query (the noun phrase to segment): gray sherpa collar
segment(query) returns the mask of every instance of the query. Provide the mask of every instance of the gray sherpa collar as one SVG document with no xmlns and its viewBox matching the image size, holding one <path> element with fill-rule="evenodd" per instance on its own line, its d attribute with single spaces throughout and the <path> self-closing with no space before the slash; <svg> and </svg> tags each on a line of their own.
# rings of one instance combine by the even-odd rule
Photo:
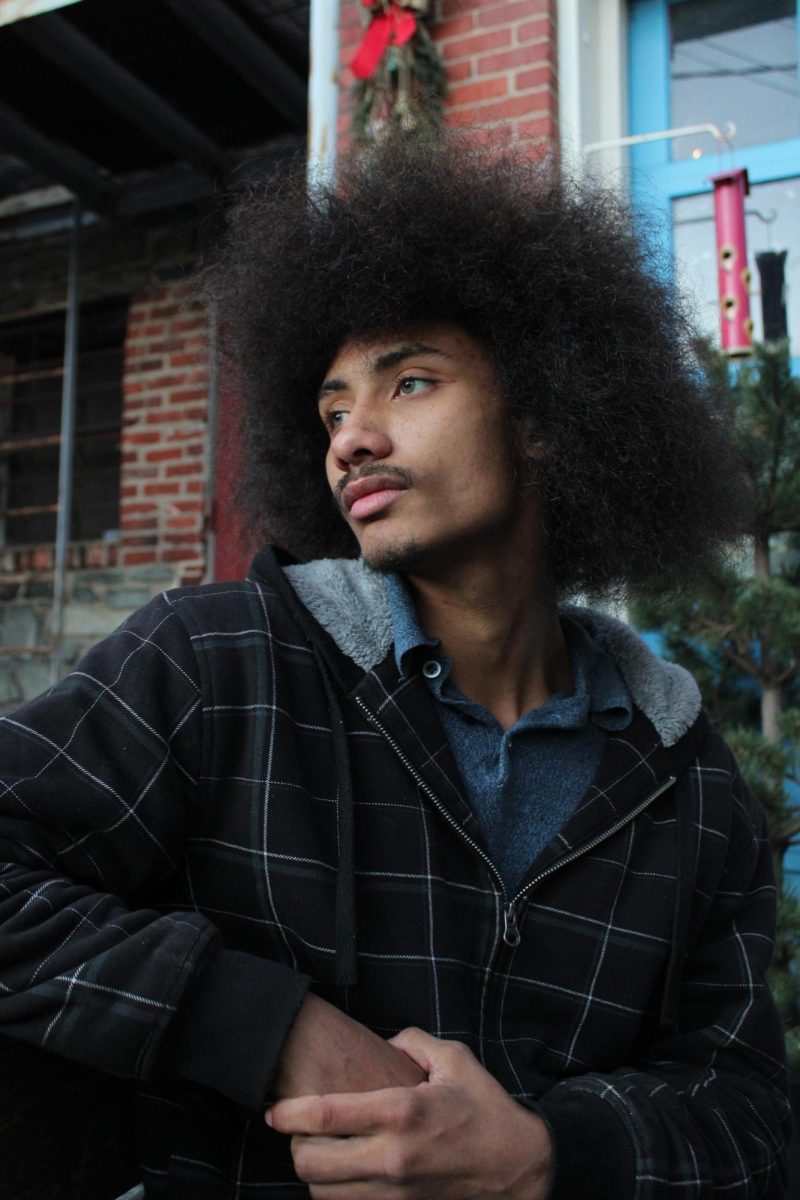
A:
<svg viewBox="0 0 800 1200">
<path fill-rule="evenodd" d="M 283 568 L 300 599 L 316 619 L 332 636 L 341 650 L 364 670 L 370 670 L 383 660 L 391 647 L 393 635 L 392 621 L 382 576 L 368 567 L 361 560 L 328 559 Z M 678 665 L 664 662 L 624 623 L 605 614 L 585 608 L 566 607 L 565 614 L 578 621 L 614 660 L 622 675 L 635 703 L 649 719 L 666 747 L 673 746 L 698 718 L 701 706 L 699 690 L 692 676 Z"/>
</svg>

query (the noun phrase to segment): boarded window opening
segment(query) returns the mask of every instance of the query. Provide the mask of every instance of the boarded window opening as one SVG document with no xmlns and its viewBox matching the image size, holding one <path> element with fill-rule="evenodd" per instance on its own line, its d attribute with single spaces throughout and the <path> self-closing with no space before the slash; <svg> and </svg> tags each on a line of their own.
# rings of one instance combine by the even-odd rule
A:
<svg viewBox="0 0 800 1200">
<path fill-rule="evenodd" d="M 0 540 L 7 546 L 53 543 L 56 535 L 64 333 L 64 315 L 58 314 L 0 327 Z M 119 489 L 123 356 L 128 300 L 82 306 L 80 316 L 71 541 L 83 541 L 114 537 L 119 523 Z"/>
</svg>

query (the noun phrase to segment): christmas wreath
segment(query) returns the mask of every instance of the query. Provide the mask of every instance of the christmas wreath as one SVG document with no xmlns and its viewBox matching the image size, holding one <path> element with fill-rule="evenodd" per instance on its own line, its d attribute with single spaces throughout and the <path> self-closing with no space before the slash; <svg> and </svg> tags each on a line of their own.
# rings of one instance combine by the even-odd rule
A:
<svg viewBox="0 0 800 1200">
<path fill-rule="evenodd" d="M 373 139 L 394 126 L 409 131 L 425 127 L 440 127 L 442 120 L 446 81 L 444 68 L 435 45 L 424 23 L 429 14 L 429 0 L 362 0 L 369 13 L 369 26 L 350 64 L 355 77 L 353 127 L 358 139 Z"/>
</svg>

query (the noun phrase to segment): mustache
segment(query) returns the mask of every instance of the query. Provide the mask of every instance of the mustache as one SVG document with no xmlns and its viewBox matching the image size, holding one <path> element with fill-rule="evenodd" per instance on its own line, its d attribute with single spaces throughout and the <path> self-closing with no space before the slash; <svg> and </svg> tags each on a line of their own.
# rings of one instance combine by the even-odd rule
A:
<svg viewBox="0 0 800 1200">
<path fill-rule="evenodd" d="M 379 476 L 385 478 L 394 478 L 405 488 L 413 487 L 414 479 L 411 473 L 402 468 L 395 466 L 382 465 L 378 463 L 371 463 L 359 468 L 352 469 L 340 478 L 335 487 L 333 494 L 336 505 L 343 514 L 347 512 L 343 499 L 343 492 L 348 485 L 358 480 L 372 476 Z"/>
</svg>

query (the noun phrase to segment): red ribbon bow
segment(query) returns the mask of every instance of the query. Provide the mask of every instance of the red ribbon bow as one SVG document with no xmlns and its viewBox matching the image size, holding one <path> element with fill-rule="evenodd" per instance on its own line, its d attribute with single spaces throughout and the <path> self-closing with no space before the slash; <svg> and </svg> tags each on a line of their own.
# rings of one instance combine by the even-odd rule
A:
<svg viewBox="0 0 800 1200">
<path fill-rule="evenodd" d="M 368 79 L 374 74 L 383 55 L 390 45 L 402 46 L 410 40 L 416 29 L 416 15 L 410 10 L 402 7 L 393 0 L 387 10 L 374 14 L 364 37 L 350 64 L 353 74 L 360 79 Z M 366 7 L 371 7 L 373 0 L 363 0 Z"/>
</svg>

